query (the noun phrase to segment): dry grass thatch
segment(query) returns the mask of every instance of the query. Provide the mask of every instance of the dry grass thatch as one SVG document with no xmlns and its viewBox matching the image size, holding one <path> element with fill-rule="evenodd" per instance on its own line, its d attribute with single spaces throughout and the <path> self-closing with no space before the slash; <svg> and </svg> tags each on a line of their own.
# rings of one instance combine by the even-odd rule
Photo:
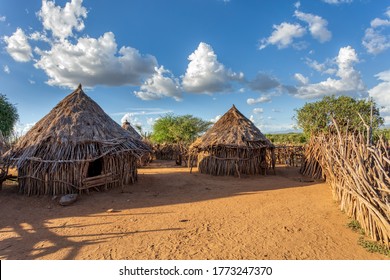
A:
<svg viewBox="0 0 390 280">
<path fill-rule="evenodd" d="M 124 185 L 135 182 L 137 177 L 136 161 L 146 152 L 150 151 L 148 146 L 141 141 L 134 138 L 131 133 L 123 129 L 104 112 L 101 107 L 85 94 L 80 85 L 75 91 L 66 97 L 21 138 L 11 150 L 4 157 L 7 163 L 18 168 L 18 179 L 21 192 L 29 195 L 38 194 L 58 194 L 78 192 L 93 187 L 105 188 Z"/>
<path fill-rule="evenodd" d="M 274 146 L 249 119 L 248 119 L 233 105 L 231 109 L 224 114 L 204 135 L 196 140 L 190 147 L 190 155 L 198 155 L 198 168 L 201 173 L 206 173 L 214 175 L 234 175 L 247 174 L 251 175 L 256 174 L 264 174 L 275 165 L 274 150 Z"/>
</svg>

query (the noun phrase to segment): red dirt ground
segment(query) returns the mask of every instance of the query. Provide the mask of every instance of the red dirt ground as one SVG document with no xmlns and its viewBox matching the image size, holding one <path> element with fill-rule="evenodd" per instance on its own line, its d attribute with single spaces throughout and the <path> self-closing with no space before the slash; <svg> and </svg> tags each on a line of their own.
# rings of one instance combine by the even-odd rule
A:
<svg viewBox="0 0 390 280">
<path fill-rule="evenodd" d="M 13 185 L 5 185 L 0 193 L 0 258 L 21 260 L 28 259 L 114 259 L 118 260 L 129 259 L 274 259 L 359 259 L 372 260 L 389 258 L 376 253 L 370 253 L 357 244 L 360 235 L 347 227 L 348 217 L 339 210 L 337 203 L 332 200 L 330 188 L 325 182 L 306 182 L 294 167 L 277 167 L 277 175 L 263 176 L 246 176 L 242 178 L 226 177 L 216 177 L 199 173 L 194 169 L 192 175 L 187 168 L 175 167 L 172 162 L 156 161 L 150 167 L 139 169 L 139 179 L 137 184 L 125 188 L 123 193 L 118 189 L 81 195 L 74 205 L 65 207 L 58 205 L 58 198 L 44 197 L 28 197 L 17 194 L 17 188 Z"/>
</svg>

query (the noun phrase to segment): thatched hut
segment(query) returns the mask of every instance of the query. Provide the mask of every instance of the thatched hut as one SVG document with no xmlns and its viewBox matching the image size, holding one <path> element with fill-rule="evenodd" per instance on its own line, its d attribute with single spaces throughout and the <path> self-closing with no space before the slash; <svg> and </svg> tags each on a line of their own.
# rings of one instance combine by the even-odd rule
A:
<svg viewBox="0 0 390 280">
<path fill-rule="evenodd" d="M 239 176 L 242 174 L 254 175 L 255 174 L 267 174 L 268 169 L 274 169 L 275 160 L 274 159 L 274 145 L 262 134 L 260 130 L 234 106 L 228 111 L 202 136 L 195 141 L 190 147 L 190 154 L 197 157 L 197 164 L 199 172 L 214 175 L 232 175 Z"/>
<path fill-rule="evenodd" d="M 140 140 L 142 140 L 142 136 L 135 130 L 127 120 L 125 120 L 122 124 L 122 128 L 126 130 L 131 134 L 133 138 Z"/>
<path fill-rule="evenodd" d="M 20 192 L 29 195 L 48 194 L 53 195 L 80 192 L 91 188 L 102 189 L 127 185 L 137 180 L 137 159 L 150 149 L 141 141 L 135 138 L 107 115 L 100 106 L 85 94 L 80 85 L 77 89 L 65 98 L 44 117 L 29 130 L 4 157 L 9 164 L 17 167 Z"/>
</svg>

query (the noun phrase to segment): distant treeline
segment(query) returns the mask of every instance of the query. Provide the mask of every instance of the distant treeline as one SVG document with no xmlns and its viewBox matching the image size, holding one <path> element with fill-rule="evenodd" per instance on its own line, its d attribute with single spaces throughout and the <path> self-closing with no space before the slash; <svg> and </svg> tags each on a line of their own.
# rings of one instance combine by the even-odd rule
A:
<svg viewBox="0 0 390 280">
<path fill-rule="evenodd" d="M 265 136 L 275 144 L 278 145 L 303 145 L 309 140 L 307 136 L 306 137 L 304 133 L 283 133 L 279 134 L 265 134 Z M 373 137 L 375 142 L 379 137 L 381 134 L 385 139 L 390 140 L 390 128 L 385 128 L 383 129 L 375 129 L 373 135 Z"/>
<path fill-rule="evenodd" d="M 385 139 L 389 141 L 390 139 L 390 128 L 386 128 L 384 129 L 379 129 L 375 131 L 374 131 L 373 135 L 374 141 L 379 138 L 380 135 L 382 135 Z"/>
<path fill-rule="evenodd" d="M 305 135 L 302 133 L 286 133 L 282 134 L 268 134 L 264 135 L 274 144 L 279 145 L 285 144 L 283 145 L 300 145 L 305 144 L 307 140 Z"/>
</svg>

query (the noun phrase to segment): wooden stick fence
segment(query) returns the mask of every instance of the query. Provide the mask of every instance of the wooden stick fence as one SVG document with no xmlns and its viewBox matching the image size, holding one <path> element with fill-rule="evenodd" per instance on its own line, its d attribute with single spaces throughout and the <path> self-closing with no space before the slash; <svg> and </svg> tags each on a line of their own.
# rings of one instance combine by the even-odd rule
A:
<svg viewBox="0 0 390 280">
<path fill-rule="evenodd" d="M 335 126 L 337 133 L 329 134 L 323 134 L 312 138 L 305 153 L 305 164 L 302 169 L 303 173 L 311 175 L 315 177 L 323 176 L 330 185 L 334 199 L 340 203 L 341 210 L 345 211 L 350 217 L 359 222 L 366 234 L 374 240 L 379 241 L 390 248 L 390 165 L 389 148 L 384 140 L 380 139 L 375 145 L 370 146 L 366 139 L 362 133 L 341 133 L 336 124 Z"/>
</svg>

